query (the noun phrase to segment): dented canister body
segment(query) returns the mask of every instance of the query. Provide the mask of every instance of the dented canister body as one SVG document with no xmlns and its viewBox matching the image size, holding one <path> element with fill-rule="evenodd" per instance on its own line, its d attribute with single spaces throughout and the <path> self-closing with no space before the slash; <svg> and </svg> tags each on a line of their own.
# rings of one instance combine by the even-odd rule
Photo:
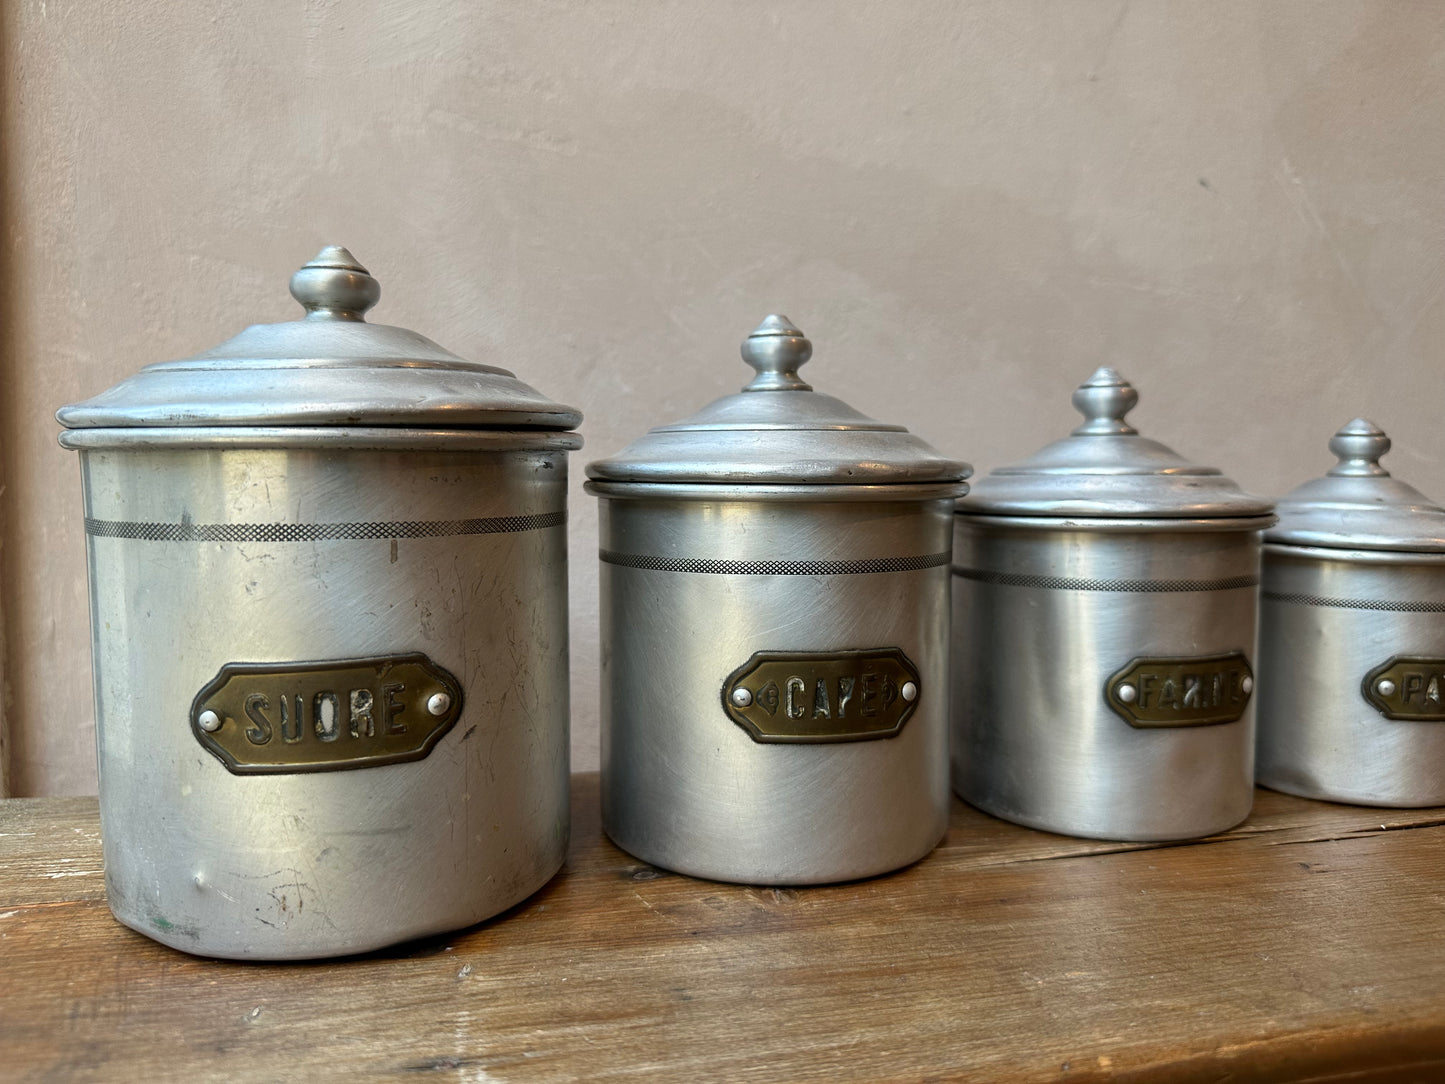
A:
<svg viewBox="0 0 1445 1084">
<path fill-rule="evenodd" d="M 550 402 L 503 370 L 465 362 L 416 334 L 362 321 L 379 288 L 345 250 L 327 249 L 292 280 L 309 316 L 292 324 L 257 325 L 200 358 L 153 366 L 101 396 L 61 410 L 62 443 L 81 452 L 90 582 L 102 830 L 109 904 L 120 921 L 168 945 L 207 956 L 289 960 L 355 953 L 472 924 L 515 904 L 548 881 L 564 859 L 568 828 L 568 736 L 565 500 L 567 452 L 579 445 L 575 412 Z"/>
<path fill-rule="evenodd" d="M 1219 832 L 1245 819 L 1252 805 L 1254 729 L 1253 704 L 1261 530 L 1272 522 L 1269 503 L 1242 493 L 1213 469 L 1193 466 L 1123 421 L 1138 394 L 1112 370 L 1100 369 L 1073 397 L 1087 420 L 1070 435 L 1015 467 L 1001 468 L 980 481 L 957 507 L 954 574 L 952 754 L 954 788 L 969 803 L 1004 819 L 1061 834 L 1123 840 L 1178 840 Z"/>
<path fill-rule="evenodd" d="M 1357 418 L 1335 434 L 1329 445 L 1340 461 L 1325 476 L 1303 484 L 1280 501 L 1280 523 L 1265 534 L 1261 622 L 1258 781 L 1265 786 L 1306 797 L 1375 806 L 1414 807 L 1445 804 L 1445 529 L 1445 511 L 1379 466 L 1390 439 L 1370 422 Z"/>
<path fill-rule="evenodd" d="M 697 876 L 746 883 L 797 884 L 846 880 L 878 874 L 915 861 L 934 847 L 946 829 L 949 798 L 946 767 L 948 576 L 952 499 L 966 490 L 967 465 L 947 460 L 900 427 L 878 423 L 804 383 L 796 373 L 812 346 L 784 317 L 771 317 L 744 344 L 743 355 L 759 372 L 746 391 L 720 400 L 685 422 L 656 429 L 613 458 L 590 464 L 588 490 L 600 498 L 602 682 L 601 715 L 603 823 L 613 842 L 647 862 Z"/>
</svg>

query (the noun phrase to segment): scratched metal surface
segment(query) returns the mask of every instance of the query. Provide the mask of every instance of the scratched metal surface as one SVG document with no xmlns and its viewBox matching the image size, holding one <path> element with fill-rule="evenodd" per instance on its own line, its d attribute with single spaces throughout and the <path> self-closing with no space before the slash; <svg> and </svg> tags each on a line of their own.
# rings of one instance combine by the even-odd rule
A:
<svg viewBox="0 0 1445 1084">
<path fill-rule="evenodd" d="M 557 870 L 566 852 L 568 764 L 565 453 L 557 451 L 436 452 L 225 447 L 85 452 L 87 507 L 94 519 L 129 526 L 135 537 L 96 534 L 89 538 L 102 819 L 111 902 L 128 924 L 177 947 L 235 958 L 298 960 L 368 950 L 487 918 L 525 898 Z M 230 663 L 313 664 L 417 653 L 456 677 L 462 695 L 457 723 L 423 759 L 354 771 L 236 775 L 208 752 L 188 722 L 193 699 Z M 240 529 L 230 541 L 151 541 L 149 524 L 164 529 L 200 525 Z M 551 523 L 536 529 L 470 534 L 395 529 L 489 520 Z M 290 530 L 343 525 L 355 538 L 291 538 Z"/>
<path fill-rule="evenodd" d="M 1445 946 L 1438 933 L 1445 882 L 1445 809 L 1390 811 L 1327 805 L 1260 790 L 1254 816 L 1228 834 L 1190 844 L 1106 843 L 1058 837 L 1007 824 L 955 803 L 949 837 L 928 859 L 895 875 L 848 885 L 803 889 L 757 889 L 691 880 L 637 863 L 600 838 L 595 775 L 574 776 L 574 844 L 564 873 L 524 904 L 485 925 L 384 953 L 328 963 L 253 965 L 195 959 L 151 942 L 112 921 L 103 902 L 94 799 L 35 799 L 0 804 L 0 1078 L 20 1080 L 379 1078 L 430 1072 L 454 1080 L 611 1080 L 636 1076 L 697 1080 L 1425 1080 L 1445 1074 Z"/>
</svg>

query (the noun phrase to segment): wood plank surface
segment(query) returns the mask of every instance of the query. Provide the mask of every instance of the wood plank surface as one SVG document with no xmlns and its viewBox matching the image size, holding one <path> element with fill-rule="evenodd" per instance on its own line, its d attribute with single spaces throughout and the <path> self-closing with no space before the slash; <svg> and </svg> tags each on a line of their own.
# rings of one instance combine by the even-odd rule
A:
<svg viewBox="0 0 1445 1084">
<path fill-rule="evenodd" d="M 1445 1079 L 1445 810 L 1387 811 L 1314 803 L 1259 790 L 1254 816 L 1239 829 L 1197 844 L 1167 845 L 1093 843 L 1034 832 L 956 805 L 948 838 L 926 861 L 891 876 L 843 886 L 768 890 L 697 881 L 640 864 L 601 837 L 595 775 L 574 777 L 574 841 L 565 871 L 533 898 L 497 919 L 454 935 L 338 962 L 279 965 L 209 961 L 165 948 L 115 923 L 105 906 L 94 799 L 5 800 L 0 813 L 0 1079 L 49 1080 L 410 1078 L 419 1071 L 467 1081 L 696 1080 L 1428 1081 Z"/>
</svg>

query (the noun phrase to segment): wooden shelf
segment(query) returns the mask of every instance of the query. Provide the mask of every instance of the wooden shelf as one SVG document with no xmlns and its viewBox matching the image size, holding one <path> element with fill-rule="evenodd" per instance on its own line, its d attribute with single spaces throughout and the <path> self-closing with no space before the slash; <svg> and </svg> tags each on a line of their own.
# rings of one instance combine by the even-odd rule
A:
<svg viewBox="0 0 1445 1084">
<path fill-rule="evenodd" d="M 463 1080 L 607 1080 L 645 1076 L 682 1080 L 1314 1080 L 1393 1081 L 1445 1079 L 1445 810 L 1390 811 L 1327 805 L 1259 791 L 1253 818 L 1231 833 L 1189 845 L 1113 844 L 1067 839 L 1012 826 L 956 804 L 947 840 L 924 862 L 891 876 L 847 885 L 800 889 L 747 888 L 699 881 L 653 869 L 617 850 L 600 835 L 596 775 L 574 777 L 574 837 L 567 867 L 548 887 L 504 916 L 464 932 L 340 962 L 259 965 L 200 960 L 158 945 L 114 922 L 105 906 L 95 799 L 14 799 L 0 805 L 0 1079 L 305 1079 L 434 1071 Z"/>
</svg>

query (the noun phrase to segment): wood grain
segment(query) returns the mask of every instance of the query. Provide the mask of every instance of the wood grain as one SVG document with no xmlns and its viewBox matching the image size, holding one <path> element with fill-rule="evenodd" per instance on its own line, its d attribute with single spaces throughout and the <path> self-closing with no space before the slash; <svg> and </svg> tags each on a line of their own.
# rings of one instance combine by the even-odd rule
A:
<svg viewBox="0 0 1445 1084">
<path fill-rule="evenodd" d="M 653 869 L 612 847 L 599 833 L 596 776 L 574 777 L 574 842 L 566 869 L 547 888 L 506 915 L 462 933 L 338 963 L 263 965 L 200 960 L 160 946 L 114 922 L 104 904 L 94 799 L 11 800 L 0 804 L 0 1071 L 5 1079 L 293 1079 L 334 1076 L 391 1077 L 427 1072 L 458 1080 L 610 1080 L 637 1076 L 695 1080 L 1405 1081 L 1445 1079 L 1445 810 L 1387 811 L 1327 805 L 1260 791 L 1254 816 L 1239 829 L 1197 844 L 1166 846 L 1075 841 L 1005 824 L 958 804 L 947 839 L 926 861 L 892 876 L 843 886 L 774 890 L 707 883 Z"/>
</svg>

